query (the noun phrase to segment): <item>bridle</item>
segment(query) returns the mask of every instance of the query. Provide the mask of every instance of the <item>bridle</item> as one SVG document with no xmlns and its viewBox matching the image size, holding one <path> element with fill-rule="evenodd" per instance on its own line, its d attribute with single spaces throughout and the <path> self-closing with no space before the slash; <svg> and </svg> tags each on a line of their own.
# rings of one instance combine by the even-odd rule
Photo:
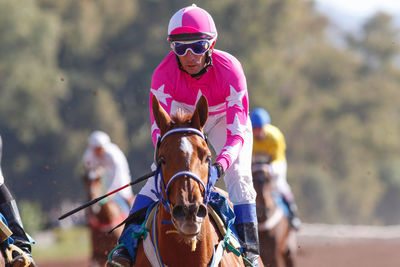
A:
<svg viewBox="0 0 400 267">
<path fill-rule="evenodd" d="M 204 190 L 203 202 L 206 206 L 210 197 L 211 183 L 209 178 L 206 185 L 197 175 L 190 171 L 186 170 L 179 171 L 172 176 L 166 186 L 163 177 L 161 167 L 161 162 L 158 156 L 158 150 L 164 140 L 169 136 L 176 133 L 192 133 L 198 135 L 207 142 L 207 139 L 203 133 L 199 130 L 195 128 L 186 127 L 179 128 L 172 129 L 166 132 L 163 136 L 158 139 L 156 148 L 155 157 L 155 162 L 157 163 L 157 167 L 155 175 L 155 190 L 152 191 L 163 205 L 168 212 L 171 212 L 173 206 L 170 202 L 168 194 L 170 186 L 175 179 L 182 177 L 187 177 L 191 178 L 195 180 L 201 184 Z M 208 177 L 210 176 L 211 162 L 208 163 L 209 166 Z M 166 198 L 163 194 L 163 190 L 164 190 Z"/>
</svg>

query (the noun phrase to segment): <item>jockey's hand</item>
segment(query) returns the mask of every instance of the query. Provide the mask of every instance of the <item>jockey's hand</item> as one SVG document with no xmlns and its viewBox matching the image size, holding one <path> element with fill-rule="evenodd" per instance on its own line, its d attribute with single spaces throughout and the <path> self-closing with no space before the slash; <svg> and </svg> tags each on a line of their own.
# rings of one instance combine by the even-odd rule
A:
<svg viewBox="0 0 400 267">
<path fill-rule="evenodd" d="M 224 173 L 224 171 L 221 165 L 217 162 L 211 166 L 210 175 L 210 177 L 209 178 L 212 186 L 214 186 L 217 181 L 218 181 L 219 177 L 221 177 Z"/>
</svg>

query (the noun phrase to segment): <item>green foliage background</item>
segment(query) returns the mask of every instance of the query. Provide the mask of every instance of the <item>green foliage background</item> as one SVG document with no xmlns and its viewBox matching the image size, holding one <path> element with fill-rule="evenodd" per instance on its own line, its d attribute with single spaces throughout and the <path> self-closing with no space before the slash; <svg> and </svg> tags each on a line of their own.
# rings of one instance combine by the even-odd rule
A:
<svg viewBox="0 0 400 267">
<path fill-rule="evenodd" d="M 399 91 L 400 71 L 395 59 L 399 51 L 399 28 L 393 24 L 393 17 L 379 12 L 366 21 L 360 33 L 338 33 L 333 37 L 328 34 L 331 27 L 327 18 L 317 12 L 312 1 L 300 0 L 259 0 L 243 1 L 225 0 L 213 1 L 202 0 L 195 3 L 211 12 L 219 32 L 216 48 L 228 51 L 241 61 L 247 77 L 251 107 L 264 107 L 271 113 L 273 123 L 281 128 L 286 137 L 288 146 L 288 179 L 295 193 L 303 220 L 309 222 L 383 224 L 397 224 L 400 218 L 400 120 Z M 148 115 L 148 97 L 152 72 L 169 50 L 166 34 L 169 19 L 174 12 L 194 1 L 158 0 L 121 0 L 117 1 L 97 0 L 65 0 L 61 1 L 41 0 L 0 0 L 0 130 L 4 143 L 2 168 L 8 184 L 18 199 L 40 203 L 44 211 L 58 208 L 64 200 L 86 201 L 80 179 L 82 172 L 81 159 L 89 132 L 98 129 L 106 131 L 128 156 L 133 177 L 141 176 L 149 170 L 153 154 Z"/>
</svg>

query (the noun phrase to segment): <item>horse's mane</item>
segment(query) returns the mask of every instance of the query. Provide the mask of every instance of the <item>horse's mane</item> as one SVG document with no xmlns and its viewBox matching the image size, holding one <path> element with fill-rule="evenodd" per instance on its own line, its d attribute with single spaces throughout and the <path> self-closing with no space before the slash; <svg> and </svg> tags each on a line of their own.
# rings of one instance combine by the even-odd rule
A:
<svg viewBox="0 0 400 267">
<path fill-rule="evenodd" d="M 171 117 L 172 123 L 171 128 L 189 126 L 191 121 L 192 115 L 193 114 L 190 114 L 181 108 L 179 108 Z"/>
</svg>

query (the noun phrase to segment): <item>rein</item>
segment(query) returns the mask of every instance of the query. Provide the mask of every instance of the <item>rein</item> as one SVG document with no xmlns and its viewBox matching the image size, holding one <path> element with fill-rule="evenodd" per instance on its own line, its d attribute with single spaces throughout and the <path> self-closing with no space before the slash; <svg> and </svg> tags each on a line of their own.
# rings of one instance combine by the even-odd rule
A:
<svg viewBox="0 0 400 267">
<path fill-rule="evenodd" d="M 168 194 L 169 188 L 173 181 L 179 178 L 184 176 L 189 177 L 195 180 L 201 184 L 204 190 L 204 197 L 203 202 L 206 206 L 210 197 L 211 183 L 209 178 L 206 185 L 204 183 L 197 175 L 190 171 L 184 170 L 178 172 L 174 174 L 166 186 L 164 181 L 161 168 L 161 164 L 158 159 L 158 150 L 165 138 L 172 134 L 177 133 L 191 133 L 199 135 L 203 139 L 207 142 L 207 139 L 203 133 L 199 130 L 195 128 L 185 127 L 181 128 L 172 129 L 166 132 L 162 137 L 158 139 L 157 144 L 155 156 L 155 162 L 157 162 L 157 168 L 155 172 L 155 192 L 153 189 L 152 191 L 163 205 L 168 212 L 171 212 L 172 203 L 171 205 Z M 208 177 L 210 176 L 211 164 L 209 161 L 209 170 Z M 163 190 L 164 190 L 166 197 L 164 197 Z"/>
</svg>

